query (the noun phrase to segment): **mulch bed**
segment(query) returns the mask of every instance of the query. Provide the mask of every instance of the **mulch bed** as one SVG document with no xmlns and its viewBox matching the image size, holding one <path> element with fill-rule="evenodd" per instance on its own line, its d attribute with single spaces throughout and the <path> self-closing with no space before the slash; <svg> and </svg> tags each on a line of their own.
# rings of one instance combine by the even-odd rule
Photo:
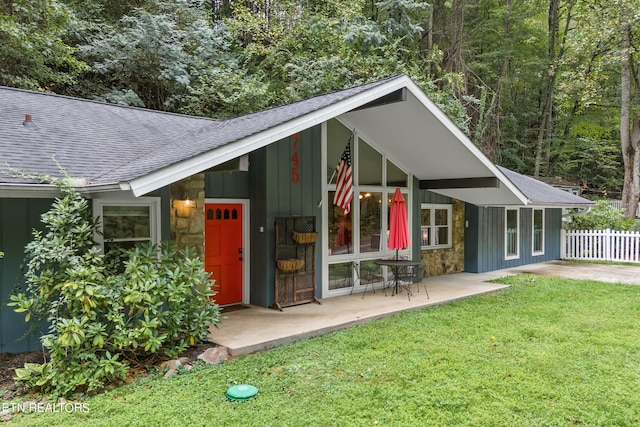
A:
<svg viewBox="0 0 640 427">
<path fill-rule="evenodd" d="M 34 352 L 28 352 L 12 354 L 8 353 L 0 353 L 0 390 L 7 390 L 14 391 L 16 388 L 13 378 L 15 377 L 15 369 L 18 368 L 24 367 L 25 363 L 44 363 L 44 354 L 41 350 Z"/>
</svg>

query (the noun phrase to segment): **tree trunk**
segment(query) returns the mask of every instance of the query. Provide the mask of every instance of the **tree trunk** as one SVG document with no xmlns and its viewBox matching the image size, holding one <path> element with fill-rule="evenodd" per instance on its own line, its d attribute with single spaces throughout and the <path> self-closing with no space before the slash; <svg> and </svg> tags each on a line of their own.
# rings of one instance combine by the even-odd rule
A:
<svg viewBox="0 0 640 427">
<path fill-rule="evenodd" d="M 549 64 L 545 80 L 545 86 L 541 108 L 541 118 L 538 132 L 535 155 L 534 177 L 539 177 L 545 138 L 550 138 L 552 128 L 553 96 L 556 74 L 556 43 L 558 32 L 558 16 L 559 0 L 550 0 L 549 4 L 548 27 L 548 38 L 549 42 L 548 51 L 548 58 Z"/>
<path fill-rule="evenodd" d="M 444 69 L 448 72 L 459 73 L 464 71 L 463 67 L 462 46 L 464 35 L 464 17 L 466 0 L 453 0 L 451 10 L 450 33 L 450 47 L 446 55 L 444 66 Z"/>
<path fill-rule="evenodd" d="M 632 84 L 631 80 L 632 66 L 632 59 L 630 33 L 631 27 L 629 23 L 623 23 L 621 31 L 621 47 L 624 58 L 621 67 L 621 97 L 620 130 L 621 145 L 624 168 L 624 177 L 622 199 L 622 204 L 626 218 L 634 218 L 640 197 L 640 117 L 636 117 L 632 120 L 631 114 Z"/>
<path fill-rule="evenodd" d="M 487 117 L 487 129 L 483 139 L 482 145 L 484 154 L 494 163 L 500 163 L 500 146 L 502 139 L 501 121 L 503 114 L 503 108 L 502 110 L 504 86 L 511 64 L 511 54 L 509 53 L 509 57 L 505 58 L 503 62 L 500 75 L 495 92 L 495 97 Z M 513 8 L 513 0 L 505 0 L 507 13 L 505 18 L 503 30 L 503 50 L 510 53 L 511 22 L 511 16 Z"/>
</svg>

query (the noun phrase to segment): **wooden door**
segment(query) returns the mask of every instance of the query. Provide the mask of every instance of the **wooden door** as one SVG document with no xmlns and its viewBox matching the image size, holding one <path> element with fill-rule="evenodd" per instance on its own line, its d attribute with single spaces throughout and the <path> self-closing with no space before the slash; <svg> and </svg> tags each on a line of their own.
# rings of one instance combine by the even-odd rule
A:
<svg viewBox="0 0 640 427">
<path fill-rule="evenodd" d="M 213 288 L 216 294 L 213 298 L 220 305 L 242 303 L 243 277 L 242 273 L 243 269 L 243 219 L 242 203 L 214 203 L 205 205 L 205 269 L 212 274 L 211 278 L 216 280 Z"/>
</svg>

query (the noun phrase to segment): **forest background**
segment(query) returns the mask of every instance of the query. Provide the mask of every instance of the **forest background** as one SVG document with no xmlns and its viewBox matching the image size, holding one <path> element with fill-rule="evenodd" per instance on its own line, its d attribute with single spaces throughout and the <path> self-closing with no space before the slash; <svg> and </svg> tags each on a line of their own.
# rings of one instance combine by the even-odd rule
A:
<svg viewBox="0 0 640 427">
<path fill-rule="evenodd" d="M 0 0 L 0 84 L 165 111 L 218 118 L 233 117 L 402 73 L 409 75 L 454 121 L 492 161 L 518 172 L 581 186 L 585 193 L 604 198 L 622 198 L 624 206 L 637 206 L 640 193 L 640 0 L 378 0 L 119 0 Z"/>
</svg>

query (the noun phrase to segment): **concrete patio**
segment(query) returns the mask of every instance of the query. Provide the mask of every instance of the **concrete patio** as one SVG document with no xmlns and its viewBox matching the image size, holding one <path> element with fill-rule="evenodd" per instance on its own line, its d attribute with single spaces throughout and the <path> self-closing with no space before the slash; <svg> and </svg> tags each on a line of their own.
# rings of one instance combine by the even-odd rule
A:
<svg viewBox="0 0 640 427">
<path fill-rule="evenodd" d="M 411 310 L 498 291 L 506 286 L 485 281 L 512 274 L 509 270 L 499 270 L 483 274 L 461 273 L 424 279 L 429 295 L 429 299 L 421 286 L 418 293 L 416 284 L 411 286 L 413 293 L 410 302 L 405 291 L 393 297 L 388 289 L 386 295 L 380 290 L 376 290 L 375 294 L 369 290 L 362 299 L 362 294 L 356 294 L 324 299 L 321 304 L 311 303 L 283 308 L 282 312 L 273 309 L 253 306 L 226 313 L 222 310 L 222 315 L 227 317 L 216 328 L 212 327 L 210 337 L 211 342 L 228 348 L 231 355 L 237 356 L 271 348 L 282 344 L 289 343 L 367 322 L 406 310 Z"/>
</svg>

